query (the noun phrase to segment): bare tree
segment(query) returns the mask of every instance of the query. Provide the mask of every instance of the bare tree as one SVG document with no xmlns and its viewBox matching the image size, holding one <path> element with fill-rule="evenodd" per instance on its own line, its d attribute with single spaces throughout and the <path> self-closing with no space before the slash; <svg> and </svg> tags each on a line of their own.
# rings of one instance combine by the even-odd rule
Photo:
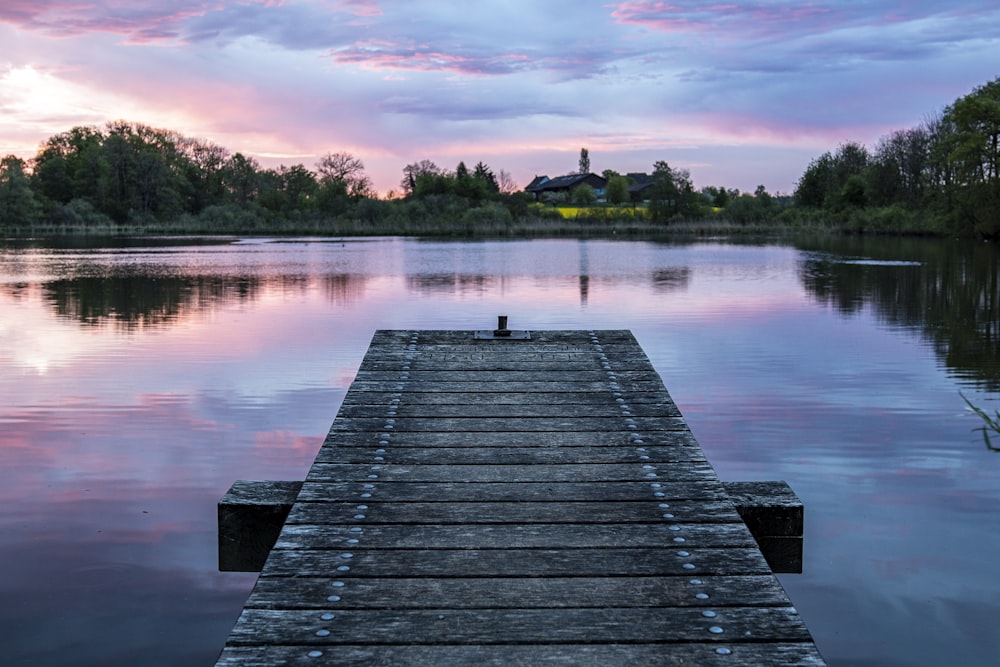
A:
<svg viewBox="0 0 1000 667">
<path fill-rule="evenodd" d="M 506 194 L 513 194 L 519 190 L 519 186 L 513 178 L 510 173 L 505 170 L 501 169 L 497 172 L 496 178 L 497 184 L 499 188 L 499 192 Z"/>
<path fill-rule="evenodd" d="M 353 197 L 370 196 L 373 190 L 373 186 L 368 176 L 364 174 L 364 165 L 360 159 L 346 152 L 339 152 L 325 154 L 316 165 L 319 176 L 319 180 L 322 185 L 343 184 L 348 194 Z"/>
</svg>

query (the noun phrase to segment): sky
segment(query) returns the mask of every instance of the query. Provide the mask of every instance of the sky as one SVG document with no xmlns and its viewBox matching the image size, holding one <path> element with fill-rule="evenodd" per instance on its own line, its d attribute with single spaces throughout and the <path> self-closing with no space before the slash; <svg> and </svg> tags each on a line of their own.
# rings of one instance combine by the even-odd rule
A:
<svg viewBox="0 0 1000 667">
<path fill-rule="evenodd" d="M 555 176 L 576 171 L 581 147 L 588 148 L 593 171 L 649 172 L 657 159 L 689 171 L 696 187 L 717 185 L 749 191 L 762 184 L 772 193 L 790 193 L 811 159 L 850 140 L 873 146 L 881 136 L 922 123 L 959 97 L 1000 76 L 1000 4 L 993 0 L 742 0 L 694 1 L 480 0 L 461 3 L 425 0 L 0 0 L 0 153 L 32 158 L 41 142 L 73 127 L 124 119 L 203 138 L 258 159 L 263 166 L 303 164 L 311 169 L 326 152 L 348 152 L 360 158 L 379 192 L 398 189 L 404 165 L 429 158 L 444 169 L 483 161 L 496 171 L 503 168 L 522 188 L 536 175 Z"/>
</svg>

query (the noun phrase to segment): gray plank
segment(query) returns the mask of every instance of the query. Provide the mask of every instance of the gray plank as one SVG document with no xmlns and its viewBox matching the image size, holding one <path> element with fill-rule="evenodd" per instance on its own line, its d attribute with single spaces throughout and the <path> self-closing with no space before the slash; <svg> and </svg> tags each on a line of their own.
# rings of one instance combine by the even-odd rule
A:
<svg viewBox="0 0 1000 667">
<path fill-rule="evenodd" d="M 633 667 L 726 667 L 754 665 L 762 667 L 813 667 L 826 665 L 812 643 L 735 643 L 723 641 L 719 643 L 633 644 L 523 644 L 423 646 L 409 645 L 339 645 L 333 648 L 300 645 L 238 646 L 227 647 L 217 664 L 221 667 L 272 667 L 276 665 L 316 665 L 318 660 L 330 660 L 343 667 L 367 667 L 371 665 L 392 665 L 402 667 L 423 667 L 430 665 L 445 667 L 476 665 L 486 667 L 533 667 L 537 665 L 556 665 L 576 667 L 586 665 L 629 665 Z"/>
<path fill-rule="evenodd" d="M 365 465 L 314 463 L 307 478 L 307 482 L 336 481 L 373 481 L 448 482 L 456 480 L 468 483 L 495 482 L 664 481 L 708 481 L 716 479 L 714 471 L 708 463 L 695 461 L 660 464 L 650 463 L 638 464 L 486 465 L 419 465 L 387 464 Z"/>
<path fill-rule="evenodd" d="M 549 392 L 515 393 L 507 391 L 492 394 L 488 400 L 494 405 L 596 405 L 609 405 L 609 392 Z M 481 401 L 483 397 L 479 393 L 419 392 L 407 392 L 405 396 L 405 405 L 411 406 L 426 405 L 467 405 Z M 393 391 L 357 391 L 351 390 L 344 398 L 342 406 L 368 405 L 388 407 L 393 401 L 402 402 L 403 394 Z M 666 392 L 619 392 L 610 394 L 612 399 L 622 398 L 624 402 L 631 405 L 650 404 L 672 411 L 677 409 Z"/>
<path fill-rule="evenodd" d="M 262 577 L 336 577 L 345 584 L 358 577 L 548 577 L 719 576 L 773 575 L 757 546 L 725 548 L 696 548 L 684 543 L 675 548 L 662 547 L 545 549 L 481 549 L 467 548 L 445 549 L 396 549 L 362 550 L 344 540 L 340 544 L 330 543 L 331 549 L 273 549 L 262 571 Z M 350 567 L 348 572 L 339 571 L 339 567 Z M 351 558 L 343 559 L 341 554 L 351 554 Z"/>
<path fill-rule="evenodd" d="M 522 393 L 559 393 L 604 392 L 609 395 L 616 390 L 624 392 L 663 392 L 663 383 L 651 379 L 645 380 L 631 380 L 627 377 L 597 381 L 545 381 L 523 382 L 482 381 L 418 383 L 404 380 L 369 381 L 363 379 L 355 380 L 351 388 L 366 392 L 399 392 L 405 390 L 409 392 L 435 392 L 492 394 L 505 392 Z"/>
<path fill-rule="evenodd" d="M 688 429 L 673 431 L 652 431 L 639 434 L 628 431 L 608 431 L 512 432 L 508 431 L 463 433 L 439 431 L 435 432 L 410 431 L 393 433 L 391 437 L 392 448 L 414 447 L 427 448 L 475 447 L 479 448 L 496 447 L 542 447 L 551 448 L 589 446 L 598 447 L 634 447 L 651 446 L 700 448 Z M 324 449 L 331 447 L 361 447 L 384 448 L 391 441 L 384 438 L 385 431 L 354 432 L 333 430 L 327 436 Z"/>
<path fill-rule="evenodd" d="M 245 607 L 265 609 L 446 609 L 586 608 L 603 608 L 608 606 L 653 607 L 666 606 L 708 608 L 744 606 L 749 598 L 760 606 L 788 606 L 788 598 L 774 576 L 704 576 L 695 585 L 688 576 L 637 576 L 633 577 L 521 577 L 485 578 L 352 578 L 348 584 L 333 591 L 331 577 L 262 578 Z M 334 604 L 327 598 L 334 592 L 338 598 Z"/>
<path fill-rule="evenodd" d="M 463 372 L 474 376 L 470 381 L 494 375 L 514 381 L 519 374 L 540 374 L 544 376 L 535 381 L 573 381 L 573 377 L 580 374 L 586 375 L 596 373 L 602 376 L 620 375 L 638 380 L 645 380 L 663 386 L 662 378 L 648 360 L 639 357 L 614 359 L 601 355 L 586 354 L 580 355 L 547 354 L 515 355 L 499 357 L 487 351 L 481 352 L 458 353 L 453 351 L 448 353 L 421 352 L 404 354 L 402 358 L 379 360 L 365 359 L 357 370 L 361 374 L 374 373 L 392 375 L 409 374 L 415 376 L 428 376 L 436 372 Z"/>
<path fill-rule="evenodd" d="M 457 368 L 452 364 L 442 364 L 440 368 L 412 369 L 404 370 L 370 370 L 363 368 L 358 370 L 355 380 L 365 382 L 395 382 L 401 379 L 411 382 L 427 383 L 450 382 L 479 382 L 486 380 L 493 382 L 604 382 L 612 372 L 619 379 L 646 382 L 660 382 L 660 376 L 656 371 L 623 367 L 614 370 L 601 367 L 601 363 L 594 358 L 569 369 L 566 365 L 559 369 L 528 370 L 472 369 Z"/>
<path fill-rule="evenodd" d="M 608 524 L 646 523 L 662 521 L 666 513 L 686 522 L 713 523 L 729 522 L 742 523 L 740 516 L 731 504 L 723 499 L 704 501 L 685 500 L 660 503 L 650 501 L 628 502 L 605 501 L 597 502 L 529 502 L 519 499 L 507 502 L 374 502 L 364 504 L 327 502 L 298 502 L 289 513 L 286 524 L 358 523 L 357 516 L 363 511 L 366 524 L 378 523 L 443 525 L 448 524 L 489 524 L 580 523 L 584 517 L 588 524 Z"/>
<path fill-rule="evenodd" d="M 346 419 L 394 417 L 398 420 L 408 418 L 437 419 L 481 417 L 510 419 L 523 418 L 621 418 L 626 416 L 647 417 L 681 417 L 675 406 L 665 406 L 661 404 L 625 403 L 618 405 L 605 399 L 602 403 L 555 403 L 541 402 L 529 404 L 494 403 L 491 398 L 483 398 L 481 394 L 471 394 L 467 403 L 433 404 L 415 404 L 408 401 L 397 404 L 348 404 L 341 407 L 339 416 Z M 622 429 L 619 422 L 616 430 Z"/>
<path fill-rule="evenodd" d="M 330 430 L 355 432 L 372 431 L 488 432 L 579 431 L 611 431 L 620 432 L 628 430 L 646 431 L 686 430 L 687 426 L 681 418 L 661 417 L 622 416 L 613 418 L 576 416 L 572 417 L 532 418 L 475 416 L 471 414 L 466 418 L 418 418 L 414 417 L 404 418 L 389 417 L 377 418 L 359 418 L 337 417 Z"/>
<path fill-rule="evenodd" d="M 359 539 L 363 549 L 478 549 L 607 548 L 658 547 L 674 544 L 678 538 L 688 547 L 754 547 L 756 543 L 743 522 L 707 524 L 664 519 L 655 523 L 613 525 L 580 523 L 579 517 L 576 523 L 488 524 L 383 524 L 368 520 L 366 510 L 362 510 L 353 525 L 317 523 L 311 524 L 285 524 L 275 544 L 275 549 L 343 548 L 353 539 Z M 352 531 L 356 527 L 362 527 L 360 532 Z"/>
<path fill-rule="evenodd" d="M 317 463 L 371 463 L 380 461 L 412 465 L 416 464 L 431 465 L 446 463 L 476 465 L 516 464 L 528 465 L 544 465 L 570 462 L 580 464 L 634 463 L 666 463 L 704 460 L 704 454 L 695 446 L 652 447 L 644 445 L 637 447 L 549 447 L 541 445 L 530 447 L 467 447 L 435 448 L 401 447 L 396 439 L 391 448 L 372 444 L 357 447 L 333 446 L 322 448 L 317 455 Z"/>
<path fill-rule="evenodd" d="M 314 611 L 248 609 L 242 614 L 230 638 L 232 645 L 280 643 L 290 638 L 305 645 L 330 646 L 339 642 L 413 644 L 572 642 L 634 642 L 729 641 L 765 637 L 773 641 L 805 641 L 810 637 L 797 612 L 792 607 L 720 608 L 712 618 L 706 618 L 701 610 L 686 608 L 625 608 L 610 607 L 601 609 L 357 610 L 336 611 L 329 621 Z M 722 633 L 713 632 L 711 628 L 722 628 Z"/>
<path fill-rule="evenodd" d="M 663 501 L 686 500 L 715 500 L 728 498 L 720 482 L 713 480 L 694 482 L 557 482 L 500 482 L 471 484 L 463 482 L 380 482 L 376 485 L 374 480 L 350 481 L 305 481 L 299 495 L 298 502 L 370 502 L 384 500 L 399 502 L 435 501 L 440 502 L 485 501 L 557 502 L 574 501 L 622 501 L 644 499 Z"/>
</svg>

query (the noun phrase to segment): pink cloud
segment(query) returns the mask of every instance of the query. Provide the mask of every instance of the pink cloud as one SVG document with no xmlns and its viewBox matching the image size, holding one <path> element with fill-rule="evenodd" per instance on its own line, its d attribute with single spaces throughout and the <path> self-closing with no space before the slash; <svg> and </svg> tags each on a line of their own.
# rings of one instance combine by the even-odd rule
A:
<svg viewBox="0 0 1000 667">
<path fill-rule="evenodd" d="M 375 0 L 340 0 L 338 4 L 347 12 L 357 16 L 375 16 L 382 15 L 382 11 Z"/>
</svg>

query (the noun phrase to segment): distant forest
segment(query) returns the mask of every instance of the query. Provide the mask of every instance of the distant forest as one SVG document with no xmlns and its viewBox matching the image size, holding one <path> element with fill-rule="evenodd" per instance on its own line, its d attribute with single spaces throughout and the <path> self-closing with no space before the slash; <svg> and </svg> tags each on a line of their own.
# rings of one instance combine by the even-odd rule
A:
<svg viewBox="0 0 1000 667">
<path fill-rule="evenodd" d="M 585 189 L 543 202 L 518 189 L 508 173 L 479 162 L 470 168 L 462 161 L 452 172 L 424 159 L 404 167 L 399 190 L 384 198 L 377 196 L 359 158 L 347 153 L 327 153 L 311 169 L 301 164 L 264 169 L 255 159 L 206 141 L 136 123 L 116 120 L 102 128 L 83 125 L 47 139 L 29 162 L 9 154 L 0 161 L 0 231 L 11 234 L 42 230 L 56 231 L 246 233 L 258 232 L 373 233 L 502 233 L 513 225 L 566 218 L 559 205 L 573 204 L 577 223 L 599 225 L 613 221 L 642 222 L 654 230 L 683 221 L 725 222 L 738 227 L 806 227 L 866 233 L 906 233 L 993 237 L 1000 235 L 1000 77 L 963 96 L 917 127 L 891 132 L 870 148 L 851 141 L 814 159 L 801 176 L 792 195 L 771 195 L 761 185 L 751 194 L 720 186 L 695 187 L 687 170 L 673 168 L 665 161 L 656 161 L 642 202 L 629 202 L 621 193 L 627 191 L 627 178 L 607 169 L 607 195 L 600 199 Z M 584 148 L 580 161 L 589 170 L 590 158 Z"/>
</svg>

